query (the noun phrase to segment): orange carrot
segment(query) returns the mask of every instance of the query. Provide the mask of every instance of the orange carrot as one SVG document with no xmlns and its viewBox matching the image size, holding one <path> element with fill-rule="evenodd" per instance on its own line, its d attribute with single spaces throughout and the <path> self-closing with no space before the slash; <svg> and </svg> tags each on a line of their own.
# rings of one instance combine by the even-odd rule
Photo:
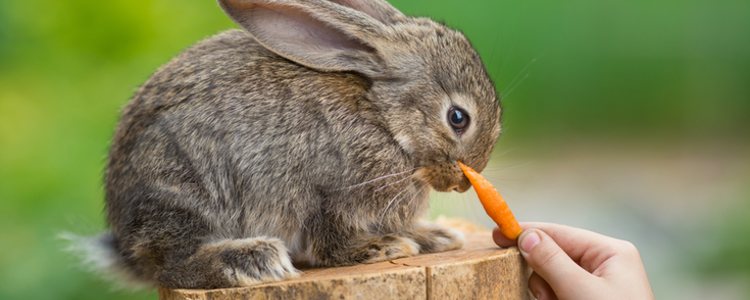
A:
<svg viewBox="0 0 750 300">
<path fill-rule="evenodd" d="M 458 162 L 458 165 L 469 180 L 474 188 L 486 212 L 497 225 L 504 236 L 512 240 L 516 240 L 521 233 L 522 229 L 512 213 L 508 205 L 496 189 L 492 186 L 490 182 L 476 171 L 460 162 Z"/>
</svg>

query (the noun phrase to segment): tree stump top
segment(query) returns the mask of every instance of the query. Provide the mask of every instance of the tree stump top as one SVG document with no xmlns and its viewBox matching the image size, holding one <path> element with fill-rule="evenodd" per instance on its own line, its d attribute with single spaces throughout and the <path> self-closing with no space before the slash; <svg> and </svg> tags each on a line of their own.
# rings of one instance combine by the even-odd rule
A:
<svg viewBox="0 0 750 300">
<path fill-rule="evenodd" d="M 466 233 L 466 241 L 463 249 L 439 253 L 421 255 L 384 262 L 343 267 L 327 268 L 303 269 L 303 274 L 298 278 L 283 281 L 260 284 L 251 287 L 207 290 L 167 289 L 159 288 L 159 298 L 165 300 L 283 299 L 528 299 L 527 285 L 528 271 L 524 261 L 516 248 L 500 248 L 493 243 L 490 232 L 481 232 Z"/>
</svg>

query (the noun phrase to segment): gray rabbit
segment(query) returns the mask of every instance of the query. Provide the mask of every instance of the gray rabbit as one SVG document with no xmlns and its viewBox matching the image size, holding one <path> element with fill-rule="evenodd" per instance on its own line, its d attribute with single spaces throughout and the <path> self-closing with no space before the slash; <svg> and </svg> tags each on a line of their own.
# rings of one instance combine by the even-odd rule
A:
<svg viewBox="0 0 750 300">
<path fill-rule="evenodd" d="M 500 131 L 500 101 L 478 55 L 464 35 L 428 19 L 407 17 L 383 0 L 219 0 L 220 7 L 245 30 L 231 30 L 203 40 L 161 68 L 137 91 L 122 115 L 113 140 L 106 172 L 106 210 L 110 231 L 92 240 L 91 251 L 110 255 L 109 265 L 118 266 L 134 279 L 171 288 L 214 288 L 242 286 L 298 276 L 292 261 L 317 266 L 334 266 L 376 262 L 413 255 L 461 248 L 462 238 L 454 231 L 418 220 L 427 210 L 429 189 L 464 192 L 471 186 L 455 163 L 457 159 L 480 171 L 484 168 Z"/>
</svg>

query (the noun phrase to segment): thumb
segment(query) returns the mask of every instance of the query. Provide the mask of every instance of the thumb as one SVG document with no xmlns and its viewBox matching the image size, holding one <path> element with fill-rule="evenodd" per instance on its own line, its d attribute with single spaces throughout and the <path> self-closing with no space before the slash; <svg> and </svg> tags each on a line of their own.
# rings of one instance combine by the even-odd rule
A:
<svg viewBox="0 0 750 300">
<path fill-rule="evenodd" d="M 545 280 L 557 293 L 572 286 L 579 286 L 585 282 L 591 275 L 574 262 L 558 245 L 551 237 L 542 231 L 537 229 L 526 229 L 519 238 L 518 244 L 522 254 L 531 268 Z"/>
</svg>

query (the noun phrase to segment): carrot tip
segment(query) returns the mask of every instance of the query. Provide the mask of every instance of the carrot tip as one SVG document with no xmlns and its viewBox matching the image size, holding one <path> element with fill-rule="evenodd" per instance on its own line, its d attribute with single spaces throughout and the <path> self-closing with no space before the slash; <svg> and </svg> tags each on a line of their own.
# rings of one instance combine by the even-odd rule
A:
<svg viewBox="0 0 750 300">
<path fill-rule="evenodd" d="M 521 227 L 515 218 L 507 204 L 497 190 L 493 187 L 489 181 L 480 174 L 471 168 L 458 161 L 457 162 L 458 165 L 469 180 L 474 188 L 485 211 L 498 226 L 502 234 L 507 238 L 512 240 L 516 240 L 522 231 Z"/>
</svg>

